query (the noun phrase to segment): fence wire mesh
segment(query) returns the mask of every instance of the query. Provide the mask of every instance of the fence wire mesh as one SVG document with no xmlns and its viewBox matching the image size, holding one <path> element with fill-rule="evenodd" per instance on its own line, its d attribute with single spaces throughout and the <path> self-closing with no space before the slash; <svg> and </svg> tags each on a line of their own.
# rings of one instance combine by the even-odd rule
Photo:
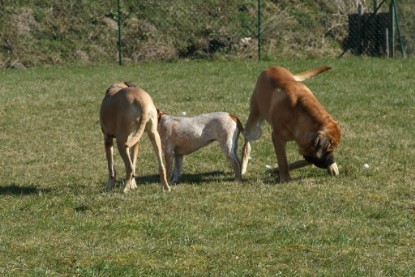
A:
<svg viewBox="0 0 415 277">
<path fill-rule="evenodd" d="M 19 64 L 28 66 L 47 63 L 62 63 L 73 60 L 89 63 L 119 59 L 118 34 L 121 42 L 121 57 L 126 62 L 136 62 L 144 60 L 169 60 L 183 58 L 257 58 L 259 48 L 264 58 L 336 57 L 340 55 L 403 56 L 415 57 L 415 0 L 395 0 L 396 12 L 393 21 L 390 11 L 392 0 L 329 0 L 313 1 L 291 0 L 287 1 L 267 0 L 175 0 L 94 0 L 53 0 L 49 1 L 31 0 L 0 0 L 0 68 L 14 66 Z M 261 24 L 258 24 L 258 14 L 261 14 Z M 258 37 L 263 43 L 258 47 Z M 118 17 L 121 23 L 118 27 Z"/>
<path fill-rule="evenodd" d="M 415 57 L 415 1 L 411 0 L 400 0 L 396 2 L 397 14 L 402 41 L 404 51 L 407 56 Z"/>
<path fill-rule="evenodd" d="M 407 28 L 410 26 L 404 17 L 399 17 L 397 8 L 396 1 L 382 1 L 378 3 L 378 1 L 373 1 L 373 9 L 369 10 L 361 4 L 358 4 L 356 12 L 348 15 L 348 35 L 344 42 L 344 52 L 349 51 L 356 55 L 380 56 L 389 57 L 393 57 L 399 52 L 400 57 L 411 53 L 411 48 L 407 49 L 407 36 L 410 42 L 410 28 L 401 29 L 402 22 L 405 22 Z M 400 13 L 405 14 L 408 10 L 404 9 L 404 4 L 400 8 Z"/>
<path fill-rule="evenodd" d="M 414 42 L 415 24 L 414 20 L 415 2 L 409 0 L 403 1 L 383 1 L 342 1 L 338 0 L 309 2 L 299 1 L 282 2 L 278 1 L 238 1 L 234 0 L 224 1 L 186 1 L 174 4 L 170 1 L 148 1 L 143 5 L 135 1 L 123 1 L 123 50 L 129 59 L 138 60 L 150 58 L 165 59 L 177 57 L 203 58 L 218 55 L 227 55 L 245 58 L 258 56 L 258 38 L 261 37 L 260 49 L 265 57 L 312 57 L 335 56 L 350 53 L 354 55 L 383 56 L 414 56 Z M 258 9 L 260 9 L 261 23 L 258 29 Z M 392 5 L 396 10 L 392 10 Z"/>
</svg>

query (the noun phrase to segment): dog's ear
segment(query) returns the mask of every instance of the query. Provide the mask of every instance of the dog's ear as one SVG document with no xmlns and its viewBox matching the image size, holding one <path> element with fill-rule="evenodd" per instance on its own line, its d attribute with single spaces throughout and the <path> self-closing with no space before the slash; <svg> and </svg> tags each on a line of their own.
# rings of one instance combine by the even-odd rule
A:
<svg viewBox="0 0 415 277">
<path fill-rule="evenodd" d="M 330 145 L 330 141 L 327 137 L 322 134 L 320 134 L 315 138 L 314 143 L 315 153 L 317 158 L 322 158 L 324 154 L 327 150 Z"/>
</svg>

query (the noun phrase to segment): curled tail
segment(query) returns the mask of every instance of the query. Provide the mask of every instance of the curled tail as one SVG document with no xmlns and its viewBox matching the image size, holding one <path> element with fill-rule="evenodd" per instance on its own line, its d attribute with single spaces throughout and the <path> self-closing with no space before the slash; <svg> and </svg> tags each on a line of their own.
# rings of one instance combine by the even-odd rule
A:
<svg viewBox="0 0 415 277">
<path fill-rule="evenodd" d="M 293 76 L 295 80 L 300 82 L 312 77 L 321 73 L 327 71 L 331 69 L 331 67 L 327 66 L 321 66 L 307 71 L 293 75 Z"/>
<path fill-rule="evenodd" d="M 242 124 L 238 118 L 234 115 L 229 114 L 231 115 L 230 116 L 236 123 L 239 131 L 244 137 L 245 141 L 242 149 L 241 162 L 241 173 L 242 175 L 246 173 L 247 168 L 251 150 L 251 146 L 250 143 L 245 134 L 246 133 L 244 128 Z"/>
<path fill-rule="evenodd" d="M 112 84 L 107 90 L 106 93 L 107 94 L 115 93 L 124 88 L 131 87 L 136 87 L 135 85 L 130 82 L 126 81 L 122 82 L 120 82 Z"/>
<path fill-rule="evenodd" d="M 143 111 L 142 115 L 139 121 L 139 125 L 136 131 L 133 135 L 125 144 L 126 147 L 131 147 L 138 143 L 142 136 L 145 130 L 147 122 L 148 122 L 149 118 L 149 114 L 145 111 Z"/>
</svg>

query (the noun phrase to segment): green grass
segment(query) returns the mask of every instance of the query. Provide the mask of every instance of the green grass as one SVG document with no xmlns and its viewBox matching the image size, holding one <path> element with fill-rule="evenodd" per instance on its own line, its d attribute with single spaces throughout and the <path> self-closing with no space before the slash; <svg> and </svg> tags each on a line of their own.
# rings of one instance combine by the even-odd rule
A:
<svg viewBox="0 0 415 277">
<path fill-rule="evenodd" d="M 0 70 L 0 272 L 3 276 L 294 276 L 413 276 L 415 272 L 415 150 L 414 130 L 415 98 L 414 60 L 393 60 L 345 58 L 336 60 L 289 60 L 261 62 L 250 61 L 151 63 L 136 66 L 56 67 L 34 68 L 24 71 Z M 248 101 L 259 72 L 268 66 L 279 64 L 297 72 L 322 64 L 333 65 L 333 70 L 305 82 L 343 128 L 343 138 L 336 155 L 341 175 L 335 178 L 316 168 L 305 168 L 292 172 L 293 182 L 278 184 L 275 177 L 265 174 L 265 165 L 275 165 L 275 159 L 270 138 L 270 128 L 264 124 L 264 136 L 254 143 L 252 157 L 243 184 L 234 183 L 231 169 L 217 145 L 213 144 L 185 158 L 183 183 L 172 187 L 172 193 L 162 192 L 159 185 L 156 160 L 147 137 L 143 137 L 137 172 L 138 190 L 124 195 L 119 188 L 111 192 L 104 191 L 107 175 L 105 155 L 98 120 L 98 110 L 105 90 L 113 81 L 130 80 L 147 90 L 161 110 L 177 116 L 185 110 L 190 117 L 204 112 L 225 111 L 237 114 L 244 123 L 248 114 Z M 116 159 L 120 188 L 123 184 L 124 170 L 117 152 Z M 289 144 L 289 160 L 299 159 L 294 144 Z M 365 163 L 369 164 L 369 169 L 362 168 Z"/>
</svg>

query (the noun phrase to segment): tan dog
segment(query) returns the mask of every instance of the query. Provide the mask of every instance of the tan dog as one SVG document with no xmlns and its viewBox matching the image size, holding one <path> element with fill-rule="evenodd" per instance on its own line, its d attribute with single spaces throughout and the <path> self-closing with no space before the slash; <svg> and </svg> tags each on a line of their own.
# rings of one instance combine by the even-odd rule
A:
<svg viewBox="0 0 415 277">
<path fill-rule="evenodd" d="M 330 69 L 330 67 L 323 66 L 295 75 L 281 67 L 270 67 L 259 75 L 250 103 L 250 113 L 246 125 L 246 137 L 250 140 L 258 139 L 261 135 L 261 123 L 265 120 L 272 126 L 272 139 L 277 159 L 280 182 L 291 180 L 289 170 L 313 164 L 321 168 L 326 168 L 332 175 L 338 175 L 338 169 L 334 159 L 333 152 L 340 142 L 341 131 L 338 125 L 326 111 L 313 94 L 301 81 L 314 76 Z M 306 159 L 288 164 L 286 153 L 286 143 L 291 140 L 295 141 L 299 147 L 299 153 Z"/>
<path fill-rule="evenodd" d="M 235 176 L 236 181 L 241 181 L 247 167 L 250 150 L 250 144 L 246 140 L 241 162 L 237 154 L 237 149 L 239 134 L 244 128 L 237 117 L 225 112 L 220 112 L 204 114 L 194 117 L 175 117 L 159 112 L 159 120 L 158 129 L 162 142 L 166 163 L 167 175 L 171 176 L 174 159 L 174 171 L 171 177 L 171 182 L 176 183 L 180 181 L 182 170 L 182 164 L 183 156 L 192 153 L 214 141 L 218 141 L 225 155 L 231 163 Z"/>
<path fill-rule="evenodd" d="M 163 189 L 170 191 L 166 176 L 165 168 L 162 161 L 162 152 L 160 138 L 157 129 L 157 111 L 149 94 L 143 90 L 125 82 L 112 84 L 108 89 L 102 102 L 100 110 L 100 123 L 103 134 L 109 173 L 109 177 L 107 189 L 112 189 L 115 185 L 116 176 L 114 168 L 113 151 L 113 139 L 115 138 L 117 142 L 117 147 L 125 165 L 126 173 L 126 184 L 124 190 L 126 192 L 137 187 L 135 179 L 135 170 L 138 153 L 138 145 L 144 131 L 148 133 L 158 160 L 160 177 Z"/>
</svg>

